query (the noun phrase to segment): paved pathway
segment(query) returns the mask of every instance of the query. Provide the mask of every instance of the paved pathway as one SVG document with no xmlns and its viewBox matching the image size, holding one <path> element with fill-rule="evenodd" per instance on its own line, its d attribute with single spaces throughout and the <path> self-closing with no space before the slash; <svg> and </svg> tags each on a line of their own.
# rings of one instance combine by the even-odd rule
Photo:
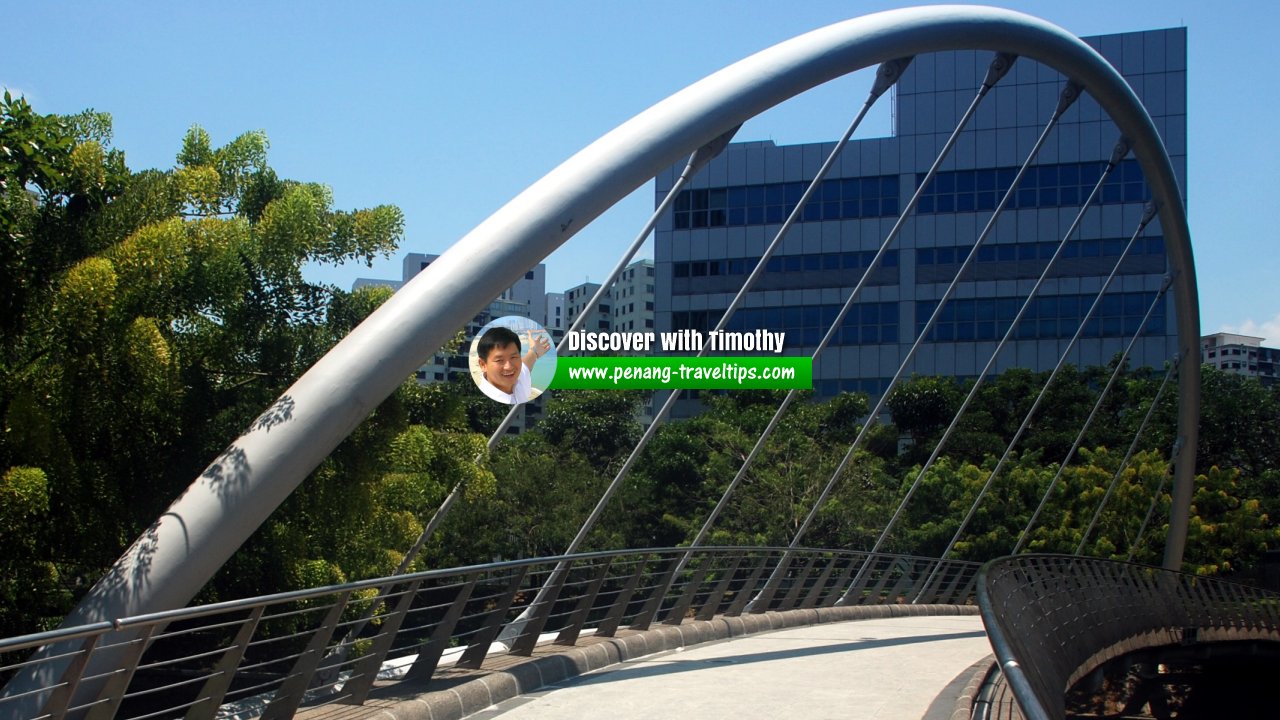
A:
<svg viewBox="0 0 1280 720">
<path fill-rule="evenodd" d="M 470 719 L 530 720 L 607 717 L 611 720 L 686 718 L 747 720 L 752 718 L 857 719 L 912 720 L 922 718 L 937 695 L 972 664 L 991 653 L 979 616 L 916 616 L 812 625 L 713 642 L 627 661 L 493 706 Z"/>
</svg>

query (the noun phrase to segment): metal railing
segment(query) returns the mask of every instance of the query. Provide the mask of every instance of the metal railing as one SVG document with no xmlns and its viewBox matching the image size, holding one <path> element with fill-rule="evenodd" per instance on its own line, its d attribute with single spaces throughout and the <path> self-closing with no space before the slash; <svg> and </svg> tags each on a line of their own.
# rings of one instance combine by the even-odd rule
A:
<svg viewBox="0 0 1280 720">
<path fill-rule="evenodd" d="M 497 563 L 371 580 L 125 618 L 0 641 L 0 658 L 25 658 L 0 667 L 0 677 L 31 669 L 47 679 L 36 689 L 0 699 L 0 718 L 210 718 L 231 712 L 274 718 L 291 717 L 300 707 L 333 703 L 362 705 L 376 681 L 430 687 L 432 676 L 441 668 L 478 668 L 490 654 L 531 655 L 539 641 L 573 646 L 584 633 L 610 637 L 622 627 L 642 631 L 655 623 L 680 624 L 683 620 L 832 606 L 901 603 L 965 604 L 972 600 L 978 564 L 913 557 L 828 550 L 746 547 L 706 547 L 615 551 Z M 533 601 L 548 580 L 553 588 Z"/>
<path fill-rule="evenodd" d="M 981 569 L 977 592 L 981 615 L 1001 669 L 1027 720 L 1064 719 L 1066 693 L 1080 679 L 1112 657 L 1148 648 L 1210 642 L 1246 640 L 1280 641 L 1280 594 L 1231 582 L 1116 561 L 1056 555 L 1017 555 L 993 560 Z"/>
</svg>

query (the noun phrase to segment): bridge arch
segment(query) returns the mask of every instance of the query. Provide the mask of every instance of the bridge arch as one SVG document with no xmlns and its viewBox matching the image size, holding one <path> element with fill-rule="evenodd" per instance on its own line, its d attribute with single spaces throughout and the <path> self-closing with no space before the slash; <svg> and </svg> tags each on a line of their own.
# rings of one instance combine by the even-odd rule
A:
<svg viewBox="0 0 1280 720">
<path fill-rule="evenodd" d="M 979 49 L 1015 54 L 1043 63 L 1080 85 L 1101 105 L 1129 142 L 1155 197 L 1171 267 L 1181 363 L 1176 477 L 1164 566 L 1174 569 L 1180 564 L 1190 505 L 1199 406 L 1198 301 L 1189 231 L 1174 171 L 1151 119 L 1122 77 L 1095 50 L 1062 29 L 1024 14 L 991 8 L 946 6 L 890 11 L 838 23 L 781 43 L 717 72 L 662 101 L 583 149 L 493 214 L 432 263 L 307 372 L 210 465 L 123 556 L 63 624 L 70 627 L 182 607 L 316 466 L 428 357 L 494 297 L 610 207 L 662 171 L 768 109 L 827 81 L 888 61 L 933 51 Z"/>
<path fill-rule="evenodd" d="M 824 82 L 893 59 L 940 50 L 981 49 L 1011 53 L 1044 63 L 1079 84 L 1101 105 L 1128 139 L 1156 199 L 1172 271 L 1181 358 L 1192 359 L 1198 352 L 1198 302 L 1189 231 L 1174 171 L 1151 119 L 1122 77 L 1095 51 L 1065 30 L 1024 14 L 992 8 L 945 6 L 891 11 L 849 20 L 799 36 L 742 60 L 667 98 L 595 141 L 506 204 L 450 248 L 299 379 L 264 415 L 273 422 L 256 422 L 206 469 L 120 560 L 65 622 L 70 625 L 174 608 L 184 605 L 304 478 L 388 395 L 480 308 L 607 209 L 665 169 L 763 111 Z M 1197 361 L 1182 364 L 1176 477 L 1165 566 L 1179 565 L 1189 509 L 1198 417 L 1199 379 Z"/>
</svg>

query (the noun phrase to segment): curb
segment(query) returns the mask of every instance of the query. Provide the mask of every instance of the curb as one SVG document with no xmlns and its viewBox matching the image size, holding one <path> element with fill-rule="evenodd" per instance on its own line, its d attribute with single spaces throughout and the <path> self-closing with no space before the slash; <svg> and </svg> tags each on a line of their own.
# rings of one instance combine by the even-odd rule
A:
<svg viewBox="0 0 1280 720">
<path fill-rule="evenodd" d="M 970 720 L 974 715 L 974 705 L 987 679 L 993 672 L 997 672 L 996 659 L 993 654 L 979 660 L 959 674 L 935 699 L 926 713 L 923 720 Z"/>
</svg>

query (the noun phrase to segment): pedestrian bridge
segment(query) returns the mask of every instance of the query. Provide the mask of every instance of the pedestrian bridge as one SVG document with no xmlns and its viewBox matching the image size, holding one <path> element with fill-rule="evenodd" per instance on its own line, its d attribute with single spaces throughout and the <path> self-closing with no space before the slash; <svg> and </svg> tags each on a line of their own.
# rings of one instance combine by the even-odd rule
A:
<svg viewBox="0 0 1280 720">
<path fill-rule="evenodd" d="M 1151 118 L 1121 76 L 1096 52 L 1067 32 L 1028 16 L 998 9 L 949 6 L 892 11 L 820 29 L 750 57 L 672 96 L 595 142 L 513 200 L 443 254 L 305 374 L 221 455 L 124 555 L 57 631 L 1 640 L 0 718 L 455 717 L 476 713 L 555 713 L 582 694 L 612 700 L 589 714 L 649 713 L 661 701 L 673 714 L 846 716 L 865 709 L 871 717 L 945 717 L 1013 712 L 1010 696 L 1028 718 L 1062 718 L 1088 712 L 1114 667 L 1160 668 L 1165 657 L 1269 657 L 1278 625 L 1274 595 L 1178 573 L 1186 540 L 1199 417 L 1198 308 L 1189 234 L 1177 180 Z M 1087 540 L 1167 385 L 1178 395 L 1178 432 L 1168 457 L 1169 504 L 1163 570 L 1083 557 L 1084 539 L 1073 556 L 1024 555 L 1026 539 L 1059 480 L 1055 476 L 1010 555 L 984 567 L 953 559 L 954 550 L 1045 397 L 1043 388 L 947 546 L 936 558 L 885 552 L 907 505 L 968 407 L 970 394 L 869 550 L 806 548 L 803 538 L 884 411 L 886 391 L 786 547 L 712 547 L 704 540 L 796 394 L 788 394 L 698 533 L 683 547 L 580 552 L 584 540 L 681 394 L 672 392 L 563 555 L 424 572 L 197 607 L 185 607 L 232 553 L 360 422 L 480 309 L 603 211 L 686 156 L 688 164 L 569 332 L 578 330 L 678 196 L 746 120 L 821 83 L 866 68 L 877 68 L 867 99 L 782 224 L 715 329 L 724 329 L 866 115 L 919 53 L 960 49 L 991 52 L 991 64 L 972 100 L 812 355 L 816 362 L 974 117 L 974 113 L 1015 62 L 1037 62 L 1062 78 L 1060 99 L 974 244 L 889 384 L 899 382 L 1065 111 L 1087 93 L 1118 130 L 1114 153 L 972 388 L 976 393 L 1113 171 L 1132 154 L 1151 195 L 1124 253 L 1157 221 L 1167 249 L 1169 272 L 1097 400 L 1100 407 L 1147 320 L 1168 294 L 1176 311 L 1178 348 L 1142 424 L 1083 536 Z M 1134 682 L 1142 707 L 1164 708 L 1170 680 L 1154 670 Z M 1050 376 L 1052 382 L 1117 275 L 1122 252 Z M 459 484 L 442 504 L 409 558 L 431 537 L 464 488 Z M 1167 484 L 1161 481 L 1137 535 L 1150 526 Z M 1091 421 L 1084 423 L 1061 467 L 1069 465 Z M 515 410 L 493 432 L 491 448 L 504 436 Z M 961 706 L 935 703 L 949 686 Z"/>
<path fill-rule="evenodd" d="M 602 684 L 619 704 L 610 714 L 661 717 L 667 708 L 701 709 L 708 716 L 777 717 L 768 707 L 808 708 L 803 716 L 905 717 L 947 717 L 1020 712 L 1030 717 L 1067 717 L 1066 688 L 1089 686 L 1089 676 L 1114 658 L 1200 653 L 1268 658 L 1260 648 L 1280 642 L 1280 595 L 1144 566 L 1066 556 L 1019 555 L 990 564 L 981 571 L 974 563 L 797 548 L 705 548 L 587 554 L 441 570 L 131 617 L 0 642 L 0 652 L 63 648 L 28 661 L 23 667 L 58 680 L 0 702 L 8 718 L 29 697 L 42 706 L 27 717 L 461 718 L 484 712 L 532 718 L 600 700 Z"/>
</svg>

